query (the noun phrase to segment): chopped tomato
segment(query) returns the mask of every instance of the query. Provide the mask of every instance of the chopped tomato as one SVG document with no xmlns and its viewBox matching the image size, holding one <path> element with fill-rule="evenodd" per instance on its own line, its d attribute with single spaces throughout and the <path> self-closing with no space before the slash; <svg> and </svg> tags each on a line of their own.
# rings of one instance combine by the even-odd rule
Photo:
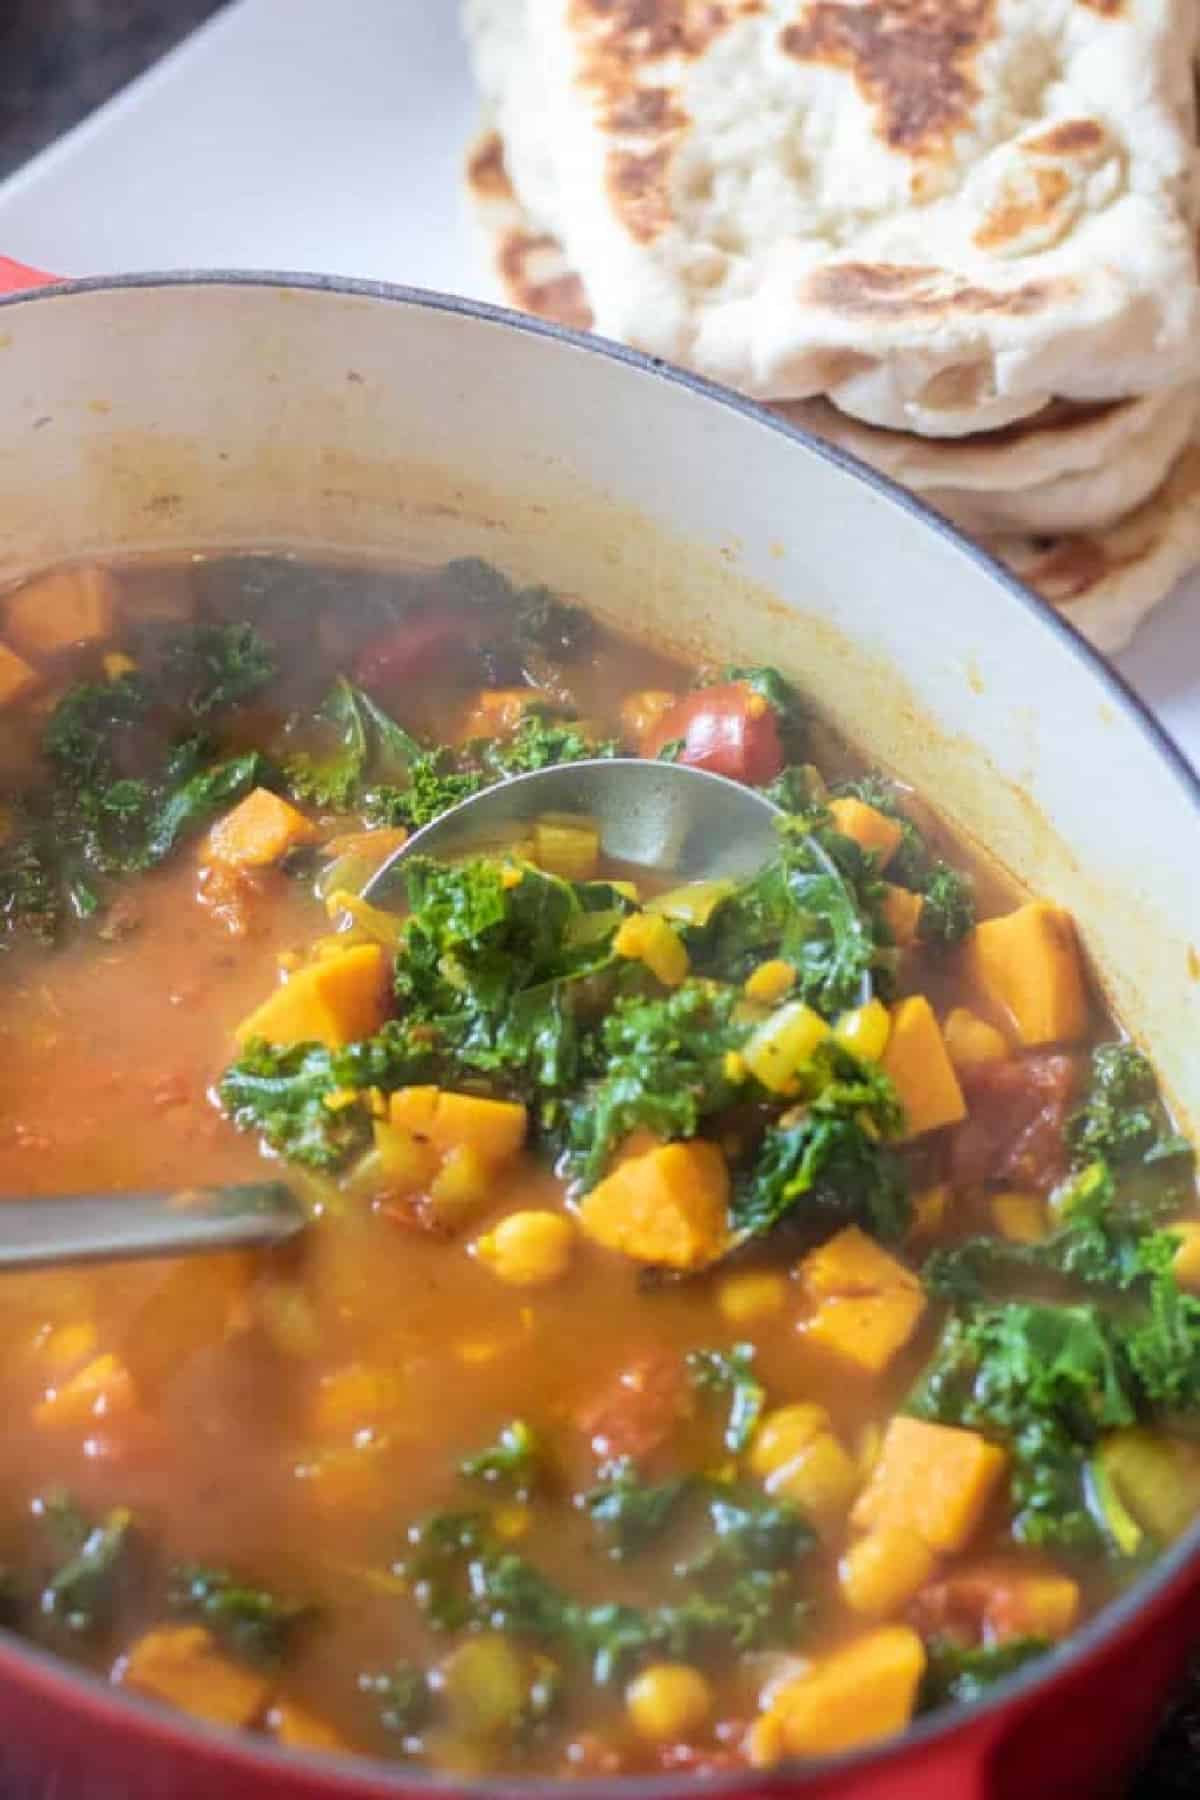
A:
<svg viewBox="0 0 1200 1800">
<path fill-rule="evenodd" d="M 652 1454 L 668 1441 L 687 1410 L 687 1390 L 679 1358 L 661 1353 L 643 1358 L 624 1369 L 589 1405 L 581 1409 L 577 1421 L 600 1460 L 628 1456 L 638 1460 Z"/>
<path fill-rule="evenodd" d="M 775 713 L 769 703 L 746 682 L 732 682 L 698 690 L 667 710 L 647 732 L 641 743 L 641 754 L 655 758 L 669 743 L 682 742 L 679 762 L 753 785 L 764 785 L 780 773 L 785 761 Z"/>
<path fill-rule="evenodd" d="M 446 665 L 470 640 L 467 622 L 460 613 L 448 612 L 408 618 L 372 639 L 359 653 L 354 670 L 355 680 L 368 691 L 387 690 Z"/>
<path fill-rule="evenodd" d="M 962 1079 L 970 1115 L 955 1132 L 951 1150 L 951 1177 L 960 1186 L 975 1186 L 988 1181 L 1003 1181 L 1041 1193 L 1049 1192 L 1067 1171 L 1062 1128 L 1077 1093 L 1081 1061 L 1072 1055 L 1043 1053 L 982 1065 L 963 1072 Z"/>
</svg>

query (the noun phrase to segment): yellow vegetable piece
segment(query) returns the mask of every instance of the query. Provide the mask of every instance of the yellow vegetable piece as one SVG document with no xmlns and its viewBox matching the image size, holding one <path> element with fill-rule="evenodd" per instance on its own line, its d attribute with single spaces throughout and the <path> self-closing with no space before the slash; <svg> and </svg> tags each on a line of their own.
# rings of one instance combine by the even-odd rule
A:
<svg viewBox="0 0 1200 1800">
<path fill-rule="evenodd" d="M 949 1012 L 942 1027 L 947 1053 L 956 1070 L 963 1071 L 1006 1060 L 1010 1054 L 1010 1046 L 1003 1033 L 967 1008 L 956 1007 Z"/>
<path fill-rule="evenodd" d="M 853 1523 L 863 1530 L 898 1526 L 915 1532 L 932 1550 L 949 1553 L 963 1549 L 973 1534 L 1008 1465 L 1006 1455 L 975 1432 L 896 1415 L 889 1424 L 875 1469 L 854 1510 Z"/>
<path fill-rule="evenodd" d="M 719 905 L 735 891 L 735 884 L 729 880 L 716 879 L 688 883 L 646 901 L 645 912 L 658 914 L 681 923 L 699 926 L 706 924 Z M 625 884 L 613 883 L 619 888 Z"/>
<path fill-rule="evenodd" d="M 657 914 L 640 913 L 630 915 L 620 925 L 612 942 L 615 954 L 631 960 L 641 961 L 664 986 L 676 987 L 686 979 L 690 965 L 686 949 L 678 934 L 667 919 Z"/>
<path fill-rule="evenodd" d="M 440 1153 L 427 1140 L 417 1137 L 412 1131 L 383 1119 L 374 1119 L 372 1127 L 374 1146 L 379 1155 L 381 1170 L 390 1188 L 403 1196 L 425 1192 L 438 1173 L 441 1163 Z"/>
<path fill-rule="evenodd" d="M 852 1610 L 867 1617 L 886 1619 L 901 1611 L 931 1577 L 936 1564 L 936 1557 L 919 1535 L 904 1526 L 884 1526 L 868 1534 L 850 1547 L 839 1562 L 838 1573 L 842 1596 Z"/>
<path fill-rule="evenodd" d="M 912 1716 L 926 1660 L 919 1635 L 905 1626 L 885 1626 L 862 1636 L 810 1666 L 806 1672 L 778 1687 L 750 1735 L 749 1758 L 755 1766 L 767 1766 L 788 1757 L 831 1755 L 883 1739 L 901 1730 Z"/>
<path fill-rule="evenodd" d="M 882 916 L 897 945 L 902 948 L 910 947 L 917 939 L 924 901 L 922 896 L 907 889 L 891 883 L 885 885 L 884 897 L 881 908 Z"/>
<path fill-rule="evenodd" d="M 787 1282 L 783 1276 L 769 1271 L 759 1271 L 727 1276 L 717 1292 L 717 1308 L 729 1323 L 740 1326 L 759 1323 L 778 1315 L 786 1304 Z"/>
<path fill-rule="evenodd" d="M 578 1212 L 583 1233 L 605 1247 L 645 1263 L 683 1269 L 698 1268 L 719 1254 L 726 1240 L 730 1178 L 725 1160 L 719 1148 L 703 1140 L 664 1145 L 625 1160 L 582 1200 Z"/>
<path fill-rule="evenodd" d="M 405 921 L 397 914 L 374 906 L 349 889 L 339 888 L 330 892 L 325 902 L 328 915 L 335 923 L 344 917 L 352 923 L 356 940 L 374 940 L 393 953 L 399 950 L 405 935 Z"/>
<path fill-rule="evenodd" d="M 36 1352 L 38 1363 L 51 1375 L 60 1379 L 65 1378 L 97 1354 L 98 1336 L 95 1325 L 90 1321 L 78 1321 L 59 1327 L 37 1343 Z"/>
<path fill-rule="evenodd" d="M 137 671 L 138 665 L 136 660 L 123 652 L 113 651 L 105 654 L 102 658 L 102 668 L 107 679 L 116 681 L 120 676 Z"/>
<path fill-rule="evenodd" d="M 4 631 L 21 653 L 34 656 L 50 655 L 74 646 L 102 641 L 112 634 L 117 585 L 111 572 L 91 564 L 55 569 L 32 580 L 7 597 L 4 606 Z"/>
<path fill-rule="evenodd" d="M 593 879 L 597 872 L 600 860 L 600 835 L 595 823 L 568 815 L 548 815 L 535 822 L 533 834 L 533 859 L 541 869 L 567 880 L 581 882 Z"/>
<path fill-rule="evenodd" d="M 240 1046 L 257 1037 L 282 1046 L 315 1041 L 334 1049 L 374 1034 L 383 1024 L 389 1012 L 390 964 L 381 946 L 367 943 L 339 951 L 295 973 L 237 1027 L 235 1037 Z"/>
<path fill-rule="evenodd" d="M 1073 918 L 1064 908 L 1038 900 L 1004 916 L 980 923 L 965 945 L 964 970 L 990 1005 L 1011 1018 L 1021 1043 L 1027 1046 L 1079 1041 L 1088 1031 L 1089 1008 L 1081 955 Z"/>
<path fill-rule="evenodd" d="M 962 1120 L 966 1115 L 966 1104 L 939 1026 L 928 1000 L 920 995 L 901 1000 L 893 1010 L 891 1034 L 880 1065 L 893 1082 L 905 1110 L 905 1137 L 912 1138 Z"/>
<path fill-rule="evenodd" d="M 574 1244 L 574 1229 L 570 1221 L 561 1214 L 546 1210 L 526 1210 L 511 1214 L 475 1243 L 475 1253 L 502 1281 L 519 1286 L 541 1286 L 559 1279 L 568 1269 Z"/>
<path fill-rule="evenodd" d="M 1100 1453 L 1103 1470 L 1138 1523 L 1163 1544 L 1170 1542 L 1192 1523 L 1200 1508 L 1200 1445 L 1145 1428 L 1130 1428 L 1106 1436 Z"/>
<path fill-rule="evenodd" d="M 664 1743 L 688 1738 L 708 1720 L 714 1706 L 714 1696 L 709 1683 L 699 1671 L 687 1664 L 654 1664 L 641 1672 L 626 1688 L 626 1707 L 631 1724 L 638 1736 L 649 1742 Z"/>
<path fill-rule="evenodd" d="M 494 1167 L 473 1144 L 463 1142 L 457 1144 L 447 1151 L 441 1166 L 429 1185 L 428 1196 L 434 1215 L 443 1223 L 454 1224 L 479 1211 L 489 1203 L 494 1177 Z"/>
<path fill-rule="evenodd" d="M 861 1473 L 855 1460 L 830 1430 L 816 1434 L 787 1461 L 768 1476 L 765 1485 L 770 1494 L 793 1502 L 822 1532 L 829 1533 L 841 1525 L 861 1485 Z"/>
<path fill-rule="evenodd" d="M 5 644 L 0 643 L 0 707 L 23 699 L 40 685 L 41 679 L 39 673 Z"/>
<path fill-rule="evenodd" d="M 763 1418 L 755 1434 L 749 1453 L 750 1469 L 757 1475 L 765 1477 L 788 1465 L 816 1436 L 832 1432 L 832 1420 L 825 1408 L 813 1403 L 795 1403 L 774 1410 Z"/>
<path fill-rule="evenodd" d="M 1019 1243 L 1036 1243 L 1047 1235 L 1048 1219 L 1045 1203 L 1037 1196 L 1018 1192 L 1007 1192 L 992 1196 L 989 1201 L 989 1209 L 997 1234 L 1009 1241 Z"/>
<path fill-rule="evenodd" d="M 841 834 L 854 840 L 863 849 L 876 855 L 880 869 L 885 867 L 897 850 L 903 836 L 903 829 L 899 821 L 890 818 L 875 808 L 855 798 L 845 797 L 832 800 L 828 806 L 836 828 Z"/>
<path fill-rule="evenodd" d="M 891 1031 L 891 1019 L 887 1009 L 879 999 L 873 999 L 865 1005 L 846 1012 L 837 1019 L 833 1027 L 833 1036 L 843 1048 L 864 1062 L 879 1062 L 884 1055 Z"/>
<path fill-rule="evenodd" d="M 268 789 L 260 787 L 253 790 L 212 827 L 207 837 L 204 854 L 207 859 L 229 867 L 261 868 L 273 865 L 298 846 L 317 842 L 320 835 L 316 827 L 294 807 Z"/>
<path fill-rule="evenodd" d="M 165 1702 L 189 1714 L 226 1727 L 245 1728 L 257 1723 L 267 1711 L 271 1692 L 271 1681 L 221 1655 L 211 1634 L 201 1626 L 166 1626 L 147 1632 L 117 1664 L 112 1680 L 148 1697 Z"/>
<path fill-rule="evenodd" d="M 451 1092 L 431 1086 L 399 1089 L 390 1096 L 390 1123 L 428 1141 L 445 1154 L 459 1146 L 469 1146 L 488 1162 L 499 1166 L 515 1157 L 524 1143 L 528 1121 L 527 1110 L 522 1104 Z"/>
<path fill-rule="evenodd" d="M 763 1086 L 773 1093 L 787 1095 L 797 1091 L 799 1071 L 829 1034 L 829 1025 L 815 1010 L 802 1001 L 792 1001 L 783 1005 L 759 1025 L 743 1047 L 742 1056 L 747 1067 Z"/>
<path fill-rule="evenodd" d="M 782 1001 L 795 985 L 796 972 L 792 964 L 782 959 L 772 959 L 759 965 L 744 982 L 744 992 L 749 999 L 768 1005 L 775 1005 Z"/>
<path fill-rule="evenodd" d="M 1176 1281 L 1182 1287 L 1192 1292 L 1200 1292 L 1200 1222 L 1192 1220 L 1181 1220 L 1172 1223 L 1164 1228 L 1180 1241 L 1173 1259 L 1172 1266 Z"/>
</svg>

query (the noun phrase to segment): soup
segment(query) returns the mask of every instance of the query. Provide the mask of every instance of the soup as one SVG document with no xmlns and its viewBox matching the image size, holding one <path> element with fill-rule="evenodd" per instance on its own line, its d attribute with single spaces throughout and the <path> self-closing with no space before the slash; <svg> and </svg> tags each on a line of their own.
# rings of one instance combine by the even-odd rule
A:
<svg viewBox="0 0 1200 1800">
<path fill-rule="evenodd" d="M 1047 1655 L 1183 1529 L 1200 1505 L 1200 1235 L 1191 1149 L 1172 1130 L 1149 1063 L 1106 1016 L 1067 913 L 1017 891 L 908 792 L 835 743 L 777 670 L 696 668 L 599 628 L 584 611 L 473 562 L 399 573 L 250 557 L 53 571 L 7 596 L 0 652 L 4 1084 L 0 1189 L 9 1195 L 289 1180 L 312 1223 L 287 1251 L 4 1277 L 5 1465 L 0 1484 L 4 1624 L 136 1693 L 287 1745 L 407 1759 L 458 1773 L 585 1774 L 759 1766 L 868 1744 Z M 398 908 L 361 891 L 406 834 L 467 795 L 521 771 L 620 751 L 681 760 L 766 789 L 784 811 L 775 859 L 749 882 L 685 884 L 603 864 L 590 822 L 549 816 L 495 852 L 450 866 L 416 860 Z"/>
</svg>

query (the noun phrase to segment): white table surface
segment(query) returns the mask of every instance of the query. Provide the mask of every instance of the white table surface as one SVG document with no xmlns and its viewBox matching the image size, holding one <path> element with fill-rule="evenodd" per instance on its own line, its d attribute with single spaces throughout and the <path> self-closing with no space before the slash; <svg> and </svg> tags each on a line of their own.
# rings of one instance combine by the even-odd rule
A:
<svg viewBox="0 0 1200 1800">
<path fill-rule="evenodd" d="M 239 0 L 124 92 L 0 186 L 0 253 L 72 275 L 205 267 L 324 271 L 496 298 L 459 198 L 462 147 L 475 122 L 475 102 L 450 0 Z M 1153 616 L 1118 665 L 1200 767 L 1200 577 L 1195 577 Z"/>
</svg>

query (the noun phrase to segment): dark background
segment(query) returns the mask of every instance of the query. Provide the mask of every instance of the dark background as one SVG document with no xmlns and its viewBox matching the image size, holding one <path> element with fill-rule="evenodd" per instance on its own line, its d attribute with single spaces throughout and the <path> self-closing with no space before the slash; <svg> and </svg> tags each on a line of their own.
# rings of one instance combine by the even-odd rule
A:
<svg viewBox="0 0 1200 1800">
<path fill-rule="evenodd" d="M 0 179 L 111 96 L 223 6 L 226 0 L 0 0 Z M 1200 1800 L 1200 1676 L 1166 1723 L 1150 1759 L 1130 1793 L 1129 1800 Z M 334 0 L 330 0 L 331 28 L 338 12 Z M 423 4 L 446 5 L 452 0 L 421 0 Z"/>
<path fill-rule="evenodd" d="M 0 177 L 8 173 L 113 94 L 134 75 L 161 56 L 220 7 L 224 0 L 0 0 Z"/>
</svg>

